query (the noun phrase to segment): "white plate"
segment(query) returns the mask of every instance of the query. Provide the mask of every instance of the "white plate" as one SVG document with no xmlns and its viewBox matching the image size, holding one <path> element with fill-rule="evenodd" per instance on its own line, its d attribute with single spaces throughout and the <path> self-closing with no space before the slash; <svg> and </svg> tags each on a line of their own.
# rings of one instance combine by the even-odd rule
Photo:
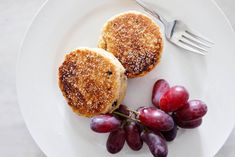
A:
<svg viewBox="0 0 235 157">
<path fill-rule="evenodd" d="M 82 46 L 95 47 L 102 27 L 105 21 L 112 16 L 123 11 L 132 10 L 138 10 L 144 12 L 131 0 L 59 0 L 50 0 L 43 7 L 37 15 L 31 25 L 25 38 L 21 52 L 19 56 L 17 74 L 17 88 L 19 101 L 23 116 L 31 134 L 39 146 L 45 153 L 49 157 L 72 157 L 85 156 L 89 157 L 94 156 L 99 157 L 112 156 L 106 152 L 105 146 L 107 134 L 96 134 L 89 129 L 89 119 L 82 118 L 71 112 L 60 92 L 57 85 L 57 70 L 65 54 L 76 47 Z M 234 104 L 235 74 L 234 70 L 235 64 L 234 60 L 235 56 L 235 38 L 231 27 L 225 17 L 217 7 L 213 1 L 207 0 L 180 0 L 176 1 L 166 0 L 148 0 L 157 10 L 166 16 L 179 18 L 213 40 L 216 43 L 208 55 L 204 57 L 196 54 L 189 53 L 170 44 L 166 40 L 164 53 L 161 64 L 145 77 L 137 79 L 129 80 L 128 92 L 124 102 L 133 108 L 143 105 L 151 105 L 150 101 L 151 89 L 154 81 L 160 78 L 164 78 L 169 81 L 171 85 L 178 84 L 186 86 L 191 94 L 191 99 L 195 98 L 199 98 L 203 100 L 208 104 L 209 110 L 207 115 L 204 119 L 203 125 L 198 129 L 192 130 L 181 130 L 176 140 L 169 144 L 169 157 L 212 157 L 224 143 L 234 125 L 233 116 L 235 109 Z M 140 157 L 151 156 L 146 146 L 139 152 L 133 152 L 125 146 L 124 150 L 116 156 Z"/>
</svg>

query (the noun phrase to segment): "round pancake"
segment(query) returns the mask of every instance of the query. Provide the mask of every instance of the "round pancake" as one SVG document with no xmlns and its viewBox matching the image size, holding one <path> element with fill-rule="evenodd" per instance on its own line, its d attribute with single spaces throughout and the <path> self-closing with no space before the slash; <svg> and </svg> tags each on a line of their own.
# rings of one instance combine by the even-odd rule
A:
<svg viewBox="0 0 235 157">
<path fill-rule="evenodd" d="M 130 12 L 125 12 L 114 17 L 107 21 L 103 28 L 101 36 L 98 45 L 99 48 L 102 48 L 114 54 L 119 60 L 126 69 L 126 74 L 128 78 L 133 78 L 143 76 L 153 69 L 159 62 L 160 60 L 163 48 L 163 42 L 162 35 L 160 31 L 160 27 L 151 19 L 145 15 L 141 13 L 134 11 L 128 11 Z"/>
<path fill-rule="evenodd" d="M 123 99 L 125 95 L 127 83 L 127 79 L 125 75 L 125 70 L 119 61 L 111 54 L 102 49 L 97 48 L 93 49 L 89 48 L 79 48 L 66 55 L 65 60 L 59 68 L 59 86 L 62 92 L 68 103 L 72 108 L 74 112 L 82 116 L 89 117 L 110 112 L 117 108 Z"/>
</svg>

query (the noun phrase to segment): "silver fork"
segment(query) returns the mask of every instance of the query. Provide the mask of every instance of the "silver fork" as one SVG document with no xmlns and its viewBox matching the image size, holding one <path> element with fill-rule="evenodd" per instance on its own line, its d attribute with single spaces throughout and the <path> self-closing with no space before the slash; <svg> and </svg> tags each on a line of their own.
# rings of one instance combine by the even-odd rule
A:
<svg viewBox="0 0 235 157">
<path fill-rule="evenodd" d="M 147 5 L 141 0 L 135 0 L 139 6 L 140 6 L 147 12 L 162 22 L 165 28 L 165 33 L 166 39 L 177 46 L 178 46 L 189 51 L 197 53 L 203 55 L 205 55 L 206 52 L 208 52 L 208 50 L 214 43 L 208 39 L 197 32 L 189 28 L 186 24 L 179 20 L 175 20 L 171 22 L 169 22 L 164 18 L 157 13 L 154 9 Z"/>
</svg>

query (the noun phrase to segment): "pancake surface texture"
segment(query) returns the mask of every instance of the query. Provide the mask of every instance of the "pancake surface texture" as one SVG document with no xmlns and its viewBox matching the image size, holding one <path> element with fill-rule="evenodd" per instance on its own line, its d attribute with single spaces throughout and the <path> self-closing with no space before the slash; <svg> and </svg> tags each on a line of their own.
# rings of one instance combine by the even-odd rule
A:
<svg viewBox="0 0 235 157">
<path fill-rule="evenodd" d="M 80 48 L 73 51 L 65 56 L 65 60 L 59 68 L 59 86 L 62 92 L 68 103 L 72 108 L 74 112 L 82 116 L 89 117 L 110 112 L 111 112 L 119 106 L 125 95 L 127 83 L 127 79 L 125 75 L 125 70 L 119 61 L 111 54 L 102 49 L 96 48 L 93 49 L 89 48 Z"/>
<path fill-rule="evenodd" d="M 125 12 L 118 15 L 114 17 L 107 21 L 103 28 L 101 36 L 98 45 L 99 48 L 102 48 L 114 54 L 119 60 L 126 69 L 126 74 L 128 78 L 133 78 L 143 76 L 153 69 L 160 61 L 161 55 L 163 48 L 163 42 L 162 35 L 160 31 L 160 27 L 151 19 L 145 15 L 141 13 L 134 11 L 128 11 L 130 12 Z"/>
</svg>

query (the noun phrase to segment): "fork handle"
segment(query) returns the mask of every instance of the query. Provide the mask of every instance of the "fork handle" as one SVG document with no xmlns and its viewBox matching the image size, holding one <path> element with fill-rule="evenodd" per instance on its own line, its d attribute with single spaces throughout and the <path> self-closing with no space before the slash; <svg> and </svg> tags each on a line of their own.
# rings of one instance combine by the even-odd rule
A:
<svg viewBox="0 0 235 157">
<path fill-rule="evenodd" d="M 164 25 L 168 25 L 166 24 L 168 23 L 166 19 L 161 16 L 160 17 L 160 13 L 159 15 L 155 10 L 154 12 L 154 17 L 155 17 L 161 21 Z"/>
<path fill-rule="evenodd" d="M 144 2 L 141 1 L 143 0 L 136 0 L 137 4 L 139 4 L 139 6 L 141 6 L 145 11 L 149 13 L 153 16 L 159 20 L 166 26 L 168 25 L 168 23 L 166 19 L 164 18 L 153 9 L 149 9 L 149 5 L 148 7 Z"/>
</svg>

